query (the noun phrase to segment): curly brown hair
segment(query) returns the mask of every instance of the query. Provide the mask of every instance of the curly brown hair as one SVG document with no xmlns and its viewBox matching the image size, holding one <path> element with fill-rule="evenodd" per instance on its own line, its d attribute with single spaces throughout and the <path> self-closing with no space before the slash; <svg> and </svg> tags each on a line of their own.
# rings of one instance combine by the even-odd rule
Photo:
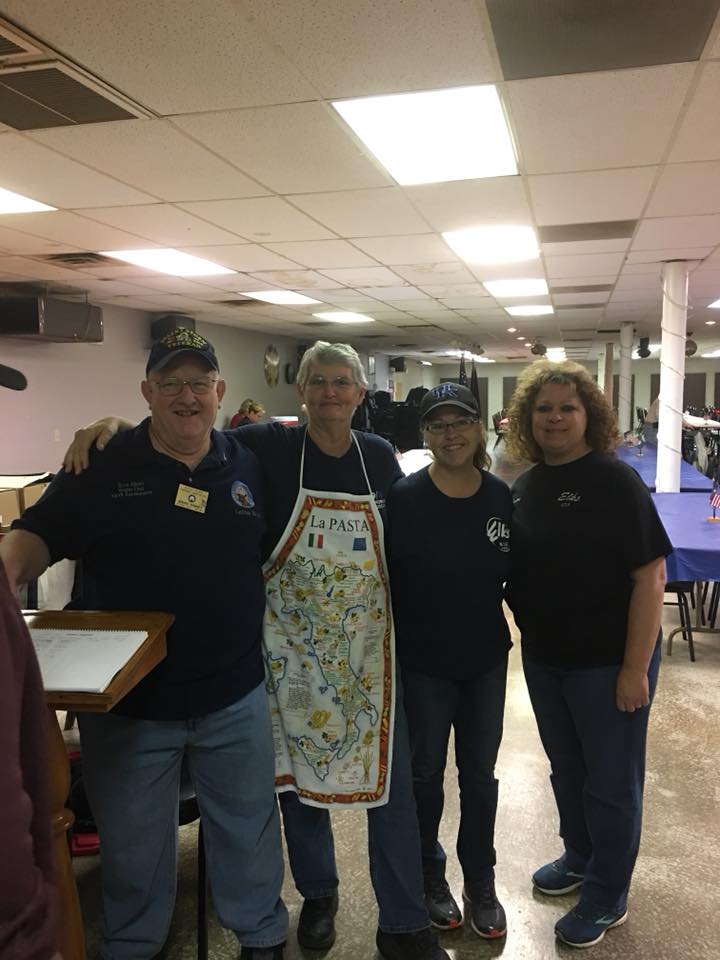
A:
<svg viewBox="0 0 720 960">
<path fill-rule="evenodd" d="M 547 384 L 573 385 L 587 415 L 586 441 L 592 450 L 599 452 L 612 452 L 619 439 L 616 417 L 604 394 L 585 367 L 572 361 L 555 362 L 542 359 L 531 364 L 520 374 L 507 414 L 509 422 L 505 438 L 509 455 L 515 460 L 525 460 L 534 463 L 542 462 L 544 458 L 542 451 L 532 435 L 532 416 L 536 398 L 541 388 Z"/>
</svg>

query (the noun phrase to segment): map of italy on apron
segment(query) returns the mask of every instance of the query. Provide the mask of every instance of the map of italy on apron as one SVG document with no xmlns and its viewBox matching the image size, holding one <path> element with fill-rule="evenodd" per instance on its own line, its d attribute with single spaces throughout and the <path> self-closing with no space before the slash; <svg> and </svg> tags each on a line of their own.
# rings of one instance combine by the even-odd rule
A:
<svg viewBox="0 0 720 960">
<path fill-rule="evenodd" d="M 394 705 L 394 638 L 381 522 L 359 446 L 353 434 L 368 489 L 366 496 L 310 490 L 303 487 L 305 444 L 301 455 L 300 488 L 290 521 L 264 569 L 267 599 L 263 636 L 266 677 L 274 735 L 277 790 L 295 790 L 303 803 L 320 807 L 353 805 L 366 808 L 386 804 L 389 797 Z"/>
</svg>

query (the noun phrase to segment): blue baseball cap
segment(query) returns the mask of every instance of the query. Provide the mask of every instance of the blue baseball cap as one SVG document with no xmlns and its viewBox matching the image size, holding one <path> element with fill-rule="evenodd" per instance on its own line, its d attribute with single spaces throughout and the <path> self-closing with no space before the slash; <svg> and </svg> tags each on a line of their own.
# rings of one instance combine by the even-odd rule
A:
<svg viewBox="0 0 720 960">
<path fill-rule="evenodd" d="M 219 372 L 219 364 L 213 347 L 204 337 L 192 330 L 185 328 L 177 328 L 154 343 L 151 349 L 146 368 L 146 376 L 150 371 L 161 369 L 169 363 L 173 358 L 182 353 L 189 353 L 203 358 L 209 366 Z"/>
<path fill-rule="evenodd" d="M 480 413 L 478 404 L 474 396 L 468 387 L 453 383 L 443 383 L 427 391 L 420 404 L 420 421 L 425 421 L 431 412 L 437 408 L 444 406 L 453 406 L 479 417 Z"/>
</svg>

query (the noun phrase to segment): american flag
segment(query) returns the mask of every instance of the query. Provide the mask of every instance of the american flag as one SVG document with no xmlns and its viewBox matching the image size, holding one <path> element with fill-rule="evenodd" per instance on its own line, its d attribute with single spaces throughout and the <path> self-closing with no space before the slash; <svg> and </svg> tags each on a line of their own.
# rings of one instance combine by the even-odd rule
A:
<svg viewBox="0 0 720 960">
<path fill-rule="evenodd" d="M 720 507 L 720 483 L 716 478 L 713 483 L 712 491 L 710 495 L 710 505 L 714 508 Z"/>
<path fill-rule="evenodd" d="M 460 364 L 458 381 L 460 385 L 467 386 L 468 382 L 465 363 L 465 358 L 463 354 L 460 359 Z"/>
</svg>

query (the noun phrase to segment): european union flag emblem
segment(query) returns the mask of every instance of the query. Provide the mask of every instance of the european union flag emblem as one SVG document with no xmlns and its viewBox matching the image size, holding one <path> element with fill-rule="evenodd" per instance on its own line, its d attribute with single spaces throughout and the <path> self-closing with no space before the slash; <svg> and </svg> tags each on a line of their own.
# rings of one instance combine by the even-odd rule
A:
<svg viewBox="0 0 720 960">
<path fill-rule="evenodd" d="M 366 550 L 366 538 L 362 537 L 363 538 L 354 538 L 353 546 L 353 550 L 356 551 L 362 550 Z"/>
</svg>

